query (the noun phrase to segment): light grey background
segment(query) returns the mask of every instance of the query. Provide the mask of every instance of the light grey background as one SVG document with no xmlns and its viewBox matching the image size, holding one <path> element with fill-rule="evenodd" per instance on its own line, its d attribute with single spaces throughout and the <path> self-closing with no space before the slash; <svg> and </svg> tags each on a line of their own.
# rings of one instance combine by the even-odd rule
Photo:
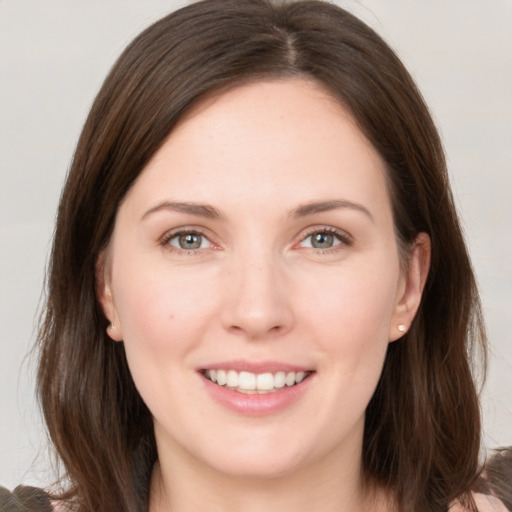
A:
<svg viewBox="0 0 512 512">
<path fill-rule="evenodd" d="M 38 305 L 60 189 L 86 113 L 106 73 L 124 46 L 144 27 L 186 1 L 156 0 L 0 0 L 0 421 L 0 484 L 12 487 L 21 482 L 38 484 L 51 482 L 44 435 L 34 397 L 34 364 L 25 357 L 34 340 L 34 321 Z M 377 29 L 398 52 L 418 82 L 432 110 L 444 139 L 455 192 L 480 284 L 492 349 L 491 367 L 483 399 L 487 447 L 512 444 L 512 346 L 510 330 L 512 313 L 512 0 L 363 0 L 343 3 Z"/>
</svg>

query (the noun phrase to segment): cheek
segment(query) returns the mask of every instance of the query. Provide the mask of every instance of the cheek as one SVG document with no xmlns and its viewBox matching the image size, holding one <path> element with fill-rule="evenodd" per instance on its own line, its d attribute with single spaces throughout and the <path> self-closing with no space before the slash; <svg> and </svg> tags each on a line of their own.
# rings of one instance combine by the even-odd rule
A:
<svg viewBox="0 0 512 512">
<path fill-rule="evenodd" d="M 131 375 L 140 394 L 146 404 L 155 416 L 160 417 L 162 411 L 180 409 L 177 401 L 186 403 L 194 398 L 189 395 L 191 387 L 185 384 L 181 379 L 195 374 L 189 371 L 192 367 L 189 357 L 200 344 L 209 325 L 209 319 L 214 317 L 215 306 L 212 300 L 215 295 L 209 287 L 205 285 L 205 279 L 194 278 L 182 272 L 169 273 L 169 268 L 161 267 L 157 268 L 146 265 L 138 266 L 127 262 L 117 266 L 119 272 L 115 287 L 116 307 L 120 321 L 126 354 Z M 179 395 L 170 393 L 170 389 L 180 389 Z M 121 273 L 126 268 L 130 269 L 130 273 Z"/>
<path fill-rule="evenodd" d="M 342 339 L 354 334 L 360 339 L 374 340 L 383 337 L 387 340 L 389 326 L 396 304 L 399 273 L 398 264 L 383 269 L 367 266 L 363 268 L 352 267 L 341 270 L 335 269 L 320 279 L 316 276 L 315 282 L 305 283 L 303 291 L 303 298 L 300 302 L 308 304 L 309 315 L 316 324 L 317 329 L 326 334 L 332 334 L 327 338 L 338 337 Z"/>
<path fill-rule="evenodd" d="M 214 313 L 215 308 L 212 276 L 194 275 L 184 272 L 171 271 L 164 265 L 155 268 L 150 265 L 140 265 L 128 262 L 119 265 L 114 297 L 127 353 L 153 359 L 155 363 L 161 362 L 164 354 L 176 356 L 192 349 L 198 341 L 207 321 Z M 128 273 L 122 271 L 129 268 Z"/>
<path fill-rule="evenodd" d="M 308 309 L 303 311 L 302 316 L 310 320 L 303 327 L 309 331 L 309 337 L 316 339 L 316 350 L 321 354 L 330 354 L 329 359 L 322 358 L 325 368 L 333 371 L 341 387 L 348 385 L 363 394 L 369 399 L 380 376 L 389 341 L 389 330 L 395 305 L 399 268 L 397 264 L 384 270 L 378 266 L 359 268 L 354 267 L 345 271 L 337 271 L 317 282 L 315 287 L 308 286 L 308 289 L 316 289 L 316 294 L 309 294 Z"/>
</svg>

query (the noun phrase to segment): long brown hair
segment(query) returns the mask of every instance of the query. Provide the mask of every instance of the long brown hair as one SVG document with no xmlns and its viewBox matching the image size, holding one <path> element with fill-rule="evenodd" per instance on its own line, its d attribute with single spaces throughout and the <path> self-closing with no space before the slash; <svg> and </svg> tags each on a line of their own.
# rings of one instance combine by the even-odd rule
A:
<svg viewBox="0 0 512 512">
<path fill-rule="evenodd" d="M 373 30 L 344 10 L 321 1 L 272 2 L 265 0 L 206 0 L 178 10 L 149 27 L 127 47 L 104 82 L 83 129 L 61 199 L 48 275 L 48 299 L 40 333 L 39 392 L 48 431 L 64 468 L 65 496 L 83 511 L 144 511 L 147 507 L 149 476 L 157 456 L 151 416 L 136 390 L 127 365 L 122 343 L 112 343 L 105 332 L 107 323 L 95 295 L 95 267 L 101 251 L 109 242 L 118 206 L 131 185 L 183 115 L 205 95 L 249 81 L 296 76 L 316 80 L 350 111 L 361 129 L 386 162 L 398 244 L 406 248 L 421 231 L 430 234 L 432 245 L 431 268 L 422 303 L 409 332 L 401 341 L 390 344 L 381 379 L 367 410 L 363 451 L 363 468 L 367 482 L 384 486 L 394 494 L 400 511 L 446 511 L 451 500 L 465 495 L 478 472 L 480 423 L 478 399 L 471 367 L 477 346 L 485 349 L 485 337 L 475 280 L 451 195 L 442 146 L 429 112 L 411 77 L 394 53 Z"/>
</svg>

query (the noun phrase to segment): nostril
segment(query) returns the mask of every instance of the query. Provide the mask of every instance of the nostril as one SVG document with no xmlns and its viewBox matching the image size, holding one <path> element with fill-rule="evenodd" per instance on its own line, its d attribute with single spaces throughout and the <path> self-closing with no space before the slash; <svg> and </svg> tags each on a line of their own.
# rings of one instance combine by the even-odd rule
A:
<svg viewBox="0 0 512 512">
<path fill-rule="evenodd" d="M 242 335 L 250 339 L 261 339 L 280 335 L 281 334 L 286 331 L 285 326 L 281 325 L 276 325 L 268 327 L 268 325 L 257 325 L 253 324 L 249 325 L 245 324 L 246 325 L 232 325 L 229 327 L 229 331 L 236 335 Z"/>
</svg>

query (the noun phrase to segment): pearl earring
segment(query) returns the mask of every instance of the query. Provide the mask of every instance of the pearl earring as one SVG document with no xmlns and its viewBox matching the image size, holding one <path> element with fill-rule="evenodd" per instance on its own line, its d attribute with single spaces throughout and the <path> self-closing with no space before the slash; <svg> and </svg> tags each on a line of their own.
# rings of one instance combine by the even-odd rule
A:
<svg viewBox="0 0 512 512">
<path fill-rule="evenodd" d="M 403 333 L 404 332 L 406 331 L 406 326 L 403 324 L 399 324 L 397 328 L 398 328 L 399 331 Z"/>
</svg>

